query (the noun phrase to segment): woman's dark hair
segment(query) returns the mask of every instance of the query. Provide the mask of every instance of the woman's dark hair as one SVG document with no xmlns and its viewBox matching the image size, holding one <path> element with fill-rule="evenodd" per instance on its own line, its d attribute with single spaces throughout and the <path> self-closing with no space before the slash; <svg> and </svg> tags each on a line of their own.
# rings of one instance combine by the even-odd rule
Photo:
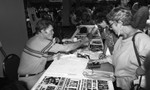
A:
<svg viewBox="0 0 150 90">
<path fill-rule="evenodd" d="M 50 20 L 46 19 L 42 19 L 38 21 L 35 28 L 37 34 L 38 33 L 42 31 L 40 30 L 43 30 L 44 28 L 44 30 L 50 26 L 48 25 L 53 25 L 53 24 Z"/>
<path fill-rule="evenodd" d="M 108 24 L 109 24 L 107 18 L 106 19 L 106 14 L 102 12 L 100 12 L 96 14 L 95 17 L 95 23 L 102 23 L 100 22 L 104 21 Z"/>
</svg>

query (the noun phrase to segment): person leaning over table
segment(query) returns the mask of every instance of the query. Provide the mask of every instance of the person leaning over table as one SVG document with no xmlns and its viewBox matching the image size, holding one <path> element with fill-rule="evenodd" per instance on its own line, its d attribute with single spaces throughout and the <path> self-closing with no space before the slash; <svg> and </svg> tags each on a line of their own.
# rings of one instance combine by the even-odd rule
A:
<svg viewBox="0 0 150 90">
<path fill-rule="evenodd" d="M 48 60 L 49 56 L 48 57 L 48 52 L 52 52 L 56 53 L 60 51 L 64 52 L 68 52 L 75 49 L 79 47 L 83 44 L 87 42 L 88 42 L 88 38 L 84 38 L 83 40 L 73 43 L 67 44 L 60 44 L 56 42 L 55 38 L 53 38 L 53 34 L 54 34 L 53 30 L 53 26 L 51 21 L 44 19 L 40 20 L 39 20 L 36 25 L 36 32 L 35 36 L 34 36 L 28 40 L 26 44 L 22 53 L 21 58 L 20 64 L 18 70 L 19 76 L 19 80 L 26 82 L 29 89 L 31 89 L 34 84 L 35 84 L 42 74 L 45 68 L 45 65 Z"/>
<path fill-rule="evenodd" d="M 107 57 L 100 61 L 100 63 L 104 63 L 108 62 L 114 65 L 115 71 L 114 73 L 116 78 L 116 83 L 117 87 L 122 88 L 122 90 L 130 90 L 132 81 L 135 79 L 137 79 L 136 74 L 136 70 L 138 67 L 139 66 L 137 61 L 133 45 L 133 43 L 132 39 L 134 34 L 138 32 L 142 32 L 136 35 L 135 40 L 136 47 L 140 56 L 145 57 L 150 50 L 150 37 L 144 33 L 141 31 L 132 27 L 131 25 L 132 19 L 132 14 L 130 10 L 121 7 L 117 7 L 113 9 L 107 15 L 107 17 L 112 28 L 115 33 L 119 36 L 120 36 L 118 40 L 116 42 L 114 48 L 113 53 L 111 56 L 107 56 Z M 144 60 L 141 59 L 142 66 Z"/>
<path fill-rule="evenodd" d="M 104 14 L 100 12 L 99 12 L 97 16 L 96 22 L 99 28 L 99 30 L 101 34 L 102 39 L 104 44 L 104 54 L 106 52 L 107 48 L 108 48 L 111 54 L 112 54 L 112 53 L 114 46 L 114 45 L 118 38 L 118 36 L 111 30 L 110 29 L 108 21 L 106 17 L 106 14 Z"/>
</svg>

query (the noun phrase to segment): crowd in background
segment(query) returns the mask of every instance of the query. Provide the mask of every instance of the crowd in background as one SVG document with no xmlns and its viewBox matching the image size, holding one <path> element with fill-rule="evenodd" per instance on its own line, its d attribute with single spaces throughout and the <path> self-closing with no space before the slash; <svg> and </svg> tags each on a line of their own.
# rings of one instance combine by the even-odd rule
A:
<svg viewBox="0 0 150 90">
<path fill-rule="evenodd" d="M 115 66 L 115 72 L 114 72 L 116 80 L 116 87 L 123 88 L 120 90 L 129 90 L 131 87 L 131 83 L 136 77 L 136 69 L 138 65 L 135 55 L 132 42 L 132 37 L 137 33 L 141 33 L 136 36 L 135 41 L 139 50 L 139 54 L 145 57 L 150 50 L 150 39 L 148 35 L 149 27 L 150 23 L 148 21 L 150 18 L 150 6 L 140 3 L 136 4 L 136 2 L 132 3 L 128 0 L 120 0 L 126 2 L 114 3 L 112 2 L 108 4 L 108 2 L 103 3 L 104 5 L 100 4 L 94 5 L 88 5 L 84 3 L 79 6 L 73 3 L 70 10 L 70 14 L 69 18 L 70 22 L 70 26 L 75 28 L 80 25 L 96 25 L 101 34 L 103 42 L 111 51 L 111 56 L 104 58 L 104 61 L 108 62 Z M 30 39 L 28 40 L 22 53 L 21 60 L 18 71 L 19 75 L 18 76 L 20 81 L 25 81 L 30 90 L 36 82 L 40 77 L 46 68 L 45 67 L 47 63 L 49 58 L 51 57 L 51 62 L 53 62 L 54 55 L 58 55 L 57 52 L 68 52 L 78 48 L 83 44 L 88 42 L 92 39 L 88 32 L 86 39 L 85 38 L 82 40 L 75 43 L 67 44 L 63 44 L 58 41 L 66 37 L 62 35 L 68 33 L 62 30 L 63 26 L 62 25 L 62 12 L 63 8 L 62 5 L 58 5 L 58 7 L 51 7 L 45 4 L 46 5 L 30 6 L 26 7 L 29 8 L 34 8 L 35 12 L 31 14 L 33 21 L 37 18 L 39 19 L 35 26 L 36 32 L 32 32 Z M 26 13 L 27 21 L 27 27 L 28 31 L 32 31 L 32 24 L 28 13 L 28 8 Z M 72 28 L 71 31 L 75 31 Z M 59 39 L 55 38 L 58 37 Z M 114 88 L 117 90 L 119 89 Z M 53 55 L 50 54 L 53 53 Z M 102 62 L 100 63 L 106 63 Z"/>
<path fill-rule="evenodd" d="M 106 15 L 111 9 L 120 5 L 121 6 L 126 7 L 130 9 L 134 9 L 131 11 L 136 12 L 136 9 L 138 9 L 138 7 L 133 7 L 135 2 L 137 1 L 133 0 L 122 0 L 119 2 L 106 2 L 95 4 L 91 4 L 83 3 L 79 6 L 76 4 L 75 3 L 71 6 L 69 19 L 70 25 L 70 26 L 74 27 L 72 26 L 85 25 L 93 25 L 99 23 Z M 37 4 L 29 5 L 28 8 L 33 7 L 35 8 L 35 10 L 37 18 L 45 18 L 51 20 L 54 24 L 55 29 L 54 32 L 56 31 L 62 38 L 66 38 L 61 35 L 62 32 L 64 32 L 60 29 L 62 29 L 62 11 L 63 9 L 62 4 L 59 3 L 59 4 L 51 6 L 50 6 L 47 4 Z M 31 23 L 29 22 L 28 11 L 26 14 L 27 20 L 28 18 L 27 24 L 28 32 L 32 31 L 28 36 L 31 37 L 34 32 L 33 32 L 31 27 Z M 139 2 L 140 4 L 140 6 L 145 6 L 149 4 L 147 3 L 146 5 L 144 1 L 141 5 L 141 2 Z M 144 29 L 149 29 L 146 25 L 146 28 Z M 127 1 L 125 2 L 120 2 L 122 1 Z M 77 28 L 73 28 L 75 29 Z M 72 31 L 74 31 L 73 29 Z"/>
</svg>

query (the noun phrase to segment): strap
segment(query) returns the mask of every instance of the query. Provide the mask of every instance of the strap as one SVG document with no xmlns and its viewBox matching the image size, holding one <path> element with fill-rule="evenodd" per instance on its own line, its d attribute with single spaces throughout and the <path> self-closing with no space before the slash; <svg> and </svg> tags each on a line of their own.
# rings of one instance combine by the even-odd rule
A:
<svg viewBox="0 0 150 90">
<path fill-rule="evenodd" d="M 141 64 L 139 56 L 135 43 L 135 37 L 138 33 L 142 33 L 143 32 L 139 32 L 135 33 L 132 39 L 135 52 L 136 56 L 139 66 L 141 66 Z"/>
<path fill-rule="evenodd" d="M 135 52 L 137 60 L 139 64 L 140 67 L 141 65 L 141 64 L 139 56 L 135 43 L 135 37 L 138 33 L 142 33 L 143 32 L 138 32 L 136 33 L 135 33 L 132 39 Z M 140 78 L 139 83 L 136 90 L 138 90 L 140 88 L 142 77 L 142 75 L 140 75 Z"/>
<path fill-rule="evenodd" d="M 0 50 L 4 57 L 8 56 L 7 55 L 3 48 L 1 47 L 0 46 Z"/>
<path fill-rule="evenodd" d="M 43 72 L 44 70 L 38 73 L 32 74 L 27 74 L 21 75 L 23 74 L 18 74 L 18 77 L 25 77 L 34 76 L 39 74 Z"/>
</svg>

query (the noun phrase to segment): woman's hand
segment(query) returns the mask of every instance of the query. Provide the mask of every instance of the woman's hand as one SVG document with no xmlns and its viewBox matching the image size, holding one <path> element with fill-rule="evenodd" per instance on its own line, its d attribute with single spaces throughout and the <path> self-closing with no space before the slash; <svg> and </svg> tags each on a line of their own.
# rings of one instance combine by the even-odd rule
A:
<svg viewBox="0 0 150 90">
<path fill-rule="evenodd" d="M 99 63 L 108 63 L 112 64 L 112 61 L 111 56 L 106 56 L 106 57 L 99 60 Z"/>
</svg>

